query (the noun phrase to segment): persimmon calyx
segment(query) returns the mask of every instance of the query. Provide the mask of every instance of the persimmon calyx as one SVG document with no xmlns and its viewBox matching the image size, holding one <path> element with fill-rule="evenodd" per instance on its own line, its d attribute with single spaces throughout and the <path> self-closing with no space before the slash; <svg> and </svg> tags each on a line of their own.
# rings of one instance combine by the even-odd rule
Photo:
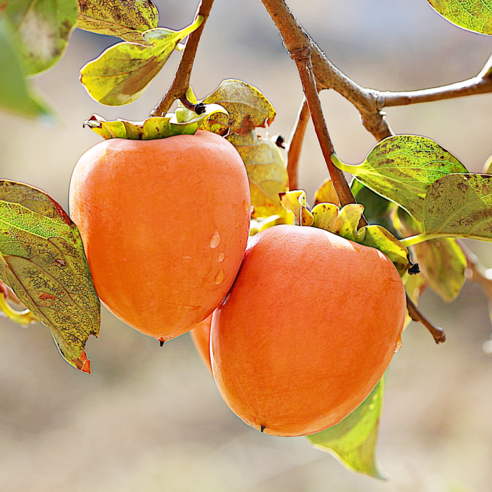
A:
<svg viewBox="0 0 492 492">
<path fill-rule="evenodd" d="M 358 229 L 359 223 L 364 211 L 364 206 L 360 204 L 349 204 L 341 208 L 332 203 L 318 203 L 311 211 L 307 208 L 305 191 L 297 190 L 280 194 L 281 204 L 294 215 L 295 225 L 317 227 L 338 235 L 363 245 L 373 247 L 383 252 L 393 262 L 399 273 L 403 277 L 410 267 L 408 251 L 404 245 L 386 229 L 378 225 L 369 225 Z"/>
<path fill-rule="evenodd" d="M 109 121 L 98 115 L 93 115 L 82 125 L 88 127 L 105 139 L 117 138 L 133 140 L 149 140 L 160 139 L 178 135 L 193 135 L 200 129 L 208 131 L 214 131 L 208 123 L 208 119 L 213 115 L 220 113 L 228 115 L 228 112 L 221 106 L 217 104 L 207 104 L 203 113 L 198 114 L 185 108 L 178 108 L 174 114 L 170 113 L 162 117 L 150 117 L 142 121 L 137 122 L 120 119 Z"/>
</svg>

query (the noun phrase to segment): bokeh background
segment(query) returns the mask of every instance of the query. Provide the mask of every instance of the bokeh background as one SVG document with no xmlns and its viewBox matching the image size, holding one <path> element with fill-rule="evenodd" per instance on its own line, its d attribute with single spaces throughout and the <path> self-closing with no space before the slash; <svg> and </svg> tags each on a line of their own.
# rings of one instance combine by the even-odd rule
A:
<svg viewBox="0 0 492 492">
<path fill-rule="evenodd" d="M 389 372 L 378 450 L 379 459 L 392 478 L 388 483 L 348 472 L 331 455 L 313 449 L 304 438 L 278 438 L 261 434 L 242 423 L 223 403 L 212 379 L 186 335 L 160 348 L 156 341 L 133 331 L 104 310 L 100 338 L 90 338 L 87 348 L 94 374 L 80 374 L 60 358 L 48 329 L 39 324 L 24 329 L 2 318 L 0 329 L 0 491 L 5 492 L 123 492 L 186 491 L 264 492 L 278 490 L 286 492 L 458 492 L 490 490 L 492 479 L 492 359 L 482 350 L 491 330 L 486 297 L 477 285 L 467 283 L 459 298 L 449 306 L 427 291 L 419 306 L 436 323 L 446 328 L 449 341 L 437 347 L 422 325 L 411 324 L 403 335 L 403 348 L 395 357 Z M 330 59 L 359 84 L 382 90 L 412 90 L 463 80 L 478 73 L 492 51 L 492 39 L 462 30 L 441 19 L 424 0 L 309 0 L 290 0 L 288 4 Z M 108 118 L 144 119 L 169 86 L 180 56 L 177 52 L 143 96 L 134 104 L 118 108 L 102 107 L 91 99 L 77 80 L 80 68 L 117 40 L 76 30 L 62 62 L 33 82 L 58 111 L 62 121 L 58 127 L 43 127 L 16 116 L 0 112 L 0 177 L 29 183 L 46 191 L 66 208 L 70 175 L 79 155 L 101 139 L 81 124 L 94 112 Z M 289 136 L 302 94 L 297 74 L 261 1 L 217 0 L 202 39 L 192 77 L 194 91 L 201 98 L 213 91 L 224 78 L 239 78 L 259 88 L 271 101 L 279 113 L 269 132 Z M 479 172 L 492 151 L 492 94 L 387 110 L 389 121 L 396 132 L 429 136 L 459 157 L 471 171 Z M 360 163 L 375 142 L 360 124 L 358 113 L 336 93 L 323 92 L 322 103 L 339 158 L 349 163 Z M 302 155 L 300 181 L 310 196 L 327 174 L 313 131 L 309 128 Z M 197 0 L 157 0 L 162 26 L 179 29 L 192 22 Z M 468 242 L 486 265 L 492 266 L 491 244 Z"/>
</svg>

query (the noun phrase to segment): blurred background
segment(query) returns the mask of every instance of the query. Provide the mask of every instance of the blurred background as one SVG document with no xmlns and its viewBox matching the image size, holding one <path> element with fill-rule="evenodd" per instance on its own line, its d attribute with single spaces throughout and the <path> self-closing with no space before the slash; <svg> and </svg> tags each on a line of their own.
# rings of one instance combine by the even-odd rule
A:
<svg viewBox="0 0 492 492">
<path fill-rule="evenodd" d="M 467 283 L 458 300 L 447 306 L 428 290 L 419 303 L 424 313 L 447 331 L 448 341 L 438 347 L 422 325 L 411 324 L 404 334 L 402 350 L 396 355 L 389 371 L 377 456 L 392 479 L 386 483 L 348 472 L 332 456 L 312 448 L 304 438 L 278 438 L 261 434 L 242 423 L 223 403 L 212 379 L 186 335 L 160 348 L 158 342 L 130 329 L 104 310 L 100 338 L 90 338 L 87 348 L 94 374 L 87 376 L 70 367 L 57 352 L 48 329 L 39 324 L 24 329 L 0 318 L 0 491 L 5 492 L 83 492 L 184 492 L 189 491 L 282 492 L 461 492 L 490 490 L 492 475 L 492 358 L 482 350 L 491 330 L 486 297 L 477 285 Z M 492 51 L 492 39 L 459 29 L 435 14 L 426 1 L 384 0 L 289 0 L 290 8 L 335 65 L 363 86 L 384 90 L 411 90 L 455 82 L 478 74 Z M 110 118 L 144 119 L 169 87 L 180 56 L 177 52 L 140 99 L 127 107 L 106 108 L 93 101 L 78 82 L 79 68 L 118 40 L 76 30 L 61 63 L 33 81 L 58 111 L 62 121 L 56 128 L 42 127 L 14 115 L 0 113 L 0 177 L 41 187 L 66 209 L 70 175 L 79 155 L 101 139 L 81 124 L 94 113 Z M 268 132 L 289 136 L 302 96 L 298 75 L 261 1 L 217 0 L 204 33 L 191 79 L 197 97 L 205 97 L 227 78 L 239 78 L 259 88 L 273 104 L 279 114 Z M 471 172 L 479 172 L 492 151 L 492 94 L 387 110 L 394 132 L 429 136 L 462 160 Z M 348 163 L 360 163 L 375 143 L 359 122 L 358 112 L 336 93 L 324 91 L 321 98 L 338 157 Z M 311 126 L 307 135 L 301 159 L 300 182 L 310 198 L 327 173 Z M 157 0 L 162 26 L 178 30 L 192 22 L 197 0 Z M 492 247 L 488 243 L 468 242 L 486 265 L 492 267 Z"/>
</svg>

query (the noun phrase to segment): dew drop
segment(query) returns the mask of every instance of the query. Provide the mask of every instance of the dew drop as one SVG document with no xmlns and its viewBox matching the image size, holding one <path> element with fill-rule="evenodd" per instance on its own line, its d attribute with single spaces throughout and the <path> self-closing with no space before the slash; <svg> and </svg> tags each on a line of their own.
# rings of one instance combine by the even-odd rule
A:
<svg viewBox="0 0 492 492">
<path fill-rule="evenodd" d="M 215 277 L 215 284 L 220 284 L 224 281 L 225 275 L 223 270 L 219 270 L 216 276 Z"/>
<path fill-rule="evenodd" d="M 211 248 L 214 249 L 219 246 L 220 242 L 220 236 L 218 230 L 216 230 L 212 236 L 210 238 L 210 243 L 209 243 Z"/>
<path fill-rule="evenodd" d="M 223 262 L 225 258 L 225 255 L 222 251 L 219 255 L 218 260 L 219 262 Z"/>
<path fill-rule="evenodd" d="M 402 344 L 401 337 L 400 337 L 397 342 L 396 346 L 395 347 L 394 353 L 395 353 L 399 352 L 402 346 Z"/>
</svg>

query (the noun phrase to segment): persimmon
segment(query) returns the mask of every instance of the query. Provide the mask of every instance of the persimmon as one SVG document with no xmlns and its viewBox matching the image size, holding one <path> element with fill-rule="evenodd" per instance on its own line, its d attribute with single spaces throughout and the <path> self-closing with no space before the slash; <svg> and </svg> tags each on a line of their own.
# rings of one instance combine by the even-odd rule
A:
<svg viewBox="0 0 492 492">
<path fill-rule="evenodd" d="M 213 375 L 224 400 L 235 413 L 248 424 L 267 433 L 282 436 L 297 436 L 317 433 L 338 423 L 361 404 L 381 378 L 399 345 L 406 312 L 405 289 L 396 268 L 386 256 L 377 249 L 364 246 L 317 228 L 282 225 L 265 230 L 250 239 L 240 271 L 229 294 L 214 314 L 211 329 L 211 355 Z"/>
<path fill-rule="evenodd" d="M 212 318 L 213 314 L 200 323 L 190 331 L 190 334 L 194 344 L 203 361 L 210 371 L 212 371 L 211 365 L 210 354 L 209 345 L 210 347 L 210 333 Z"/>
<path fill-rule="evenodd" d="M 182 135 L 156 140 L 109 139 L 97 144 L 82 156 L 75 167 L 70 184 L 70 201 L 71 217 L 79 228 L 97 292 L 104 304 L 119 318 L 132 327 L 163 342 L 185 333 L 210 315 L 230 289 L 240 266 L 248 239 L 250 211 L 249 185 L 245 167 L 237 151 L 226 139 L 209 132 L 200 132 L 194 135 Z"/>
</svg>

